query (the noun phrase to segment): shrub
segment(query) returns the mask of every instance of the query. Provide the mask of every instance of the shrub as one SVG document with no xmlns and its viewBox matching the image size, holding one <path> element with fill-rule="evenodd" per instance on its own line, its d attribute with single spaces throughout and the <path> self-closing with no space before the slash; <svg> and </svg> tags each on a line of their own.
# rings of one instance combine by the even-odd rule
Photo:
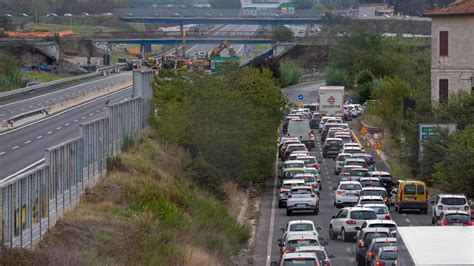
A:
<svg viewBox="0 0 474 266">
<path fill-rule="evenodd" d="M 280 77 L 279 79 L 281 87 L 284 87 L 296 84 L 299 80 L 300 78 L 303 74 L 303 69 L 293 63 L 289 62 L 281 62 L 280 65 Z"/>
<path fill-rule="evenodd" d="M 290 42 L 294 41 L 294 32 L 284 26 L 277 26 L 272 29 L 272 38 L 273 42 Z"/>
<path fill-rule="evenodd" d="M 343 86 L 347 89 L 353 88 L 352 87 L 352 83 L 349 74 L 345 71 L 341 69 L 335 68 L 328 68 L 326 75 L 326 84 L 329 86 Z"/>
</svg>

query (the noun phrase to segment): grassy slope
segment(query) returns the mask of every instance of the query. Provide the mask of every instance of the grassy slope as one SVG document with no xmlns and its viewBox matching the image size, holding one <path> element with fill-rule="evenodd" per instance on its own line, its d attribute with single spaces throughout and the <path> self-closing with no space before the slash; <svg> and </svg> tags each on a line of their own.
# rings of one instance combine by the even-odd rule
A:
<svg viewBox="0 0 474 266">
<path fill-rule="evenodd" d="M 43 82 L 47 82 L 69 77 L 73 76 L 72 75 L 67 73 L 54 73 L 50 72 L 34 71 L 31 71 L 23 73 L 23 78 L 27 80 L 33 80 Z"/>
<path fill-rule="evenodd" d="M 122 154 L 120 161 L 114 163 L 116 169 L 112 171 L 94 188 L 89 191 L 77 207 L 57 223 L 34 252 L 36 265 L 42 261 L 62 265 L 80 264 L 85 265 L 110 264 L 139 265 L 231 265 L 230 257 L 244 247 L 249 237 L 248 230 L 237 224 L 235 218 L 230 215 L 226 204 L 219 202 L 187 180 L 183 168 L 188 158 L 183 152 L 164 152 L 165 147 L 153 140 L 145 138 L 139 145 Z M 15 263 L 32 263 L 32 257 L 30 253 L 22 257 L 27 261 L 15 261 Z"/>
</svg>

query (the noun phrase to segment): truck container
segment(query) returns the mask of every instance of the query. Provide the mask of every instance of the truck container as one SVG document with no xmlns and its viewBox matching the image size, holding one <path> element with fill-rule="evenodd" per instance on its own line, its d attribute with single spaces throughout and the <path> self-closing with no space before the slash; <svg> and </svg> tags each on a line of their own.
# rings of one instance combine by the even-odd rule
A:
<svg viewBox="0 0 474 266">
<path fill-rule="evenodd" d="M 397 265 L 403 266 L 422 265 L 474 265 L 474 226 L 411 226 L 409 227 L 398 227 L 397 230 L 398 255 L 397 260 Z"/>
<path fill-rule="evenodd" d="M 319 90 L 319 111 L 321 115 L 326 116 L 343 116 L 344 112 L 344 86 L 322 86 Z"/>
</svg>

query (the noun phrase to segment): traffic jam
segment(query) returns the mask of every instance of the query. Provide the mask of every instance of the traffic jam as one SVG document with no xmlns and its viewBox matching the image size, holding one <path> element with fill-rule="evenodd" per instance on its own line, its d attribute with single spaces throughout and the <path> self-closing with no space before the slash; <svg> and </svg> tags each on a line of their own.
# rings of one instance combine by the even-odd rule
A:
<svg viewBox="0 0 474 266">
<path fill-rule="evenodd" d="M 387 171 L 383 171 L 377 167 L 381 163 L 375 154 L 371 154 L 361 144 L 349 122 L 361 115 L 365 107 L 346 103 L 343 114 L 338 116 L 325 116 L 320 113 L 319 104 L 308 104 L 290 111 L 284 120 L 278 145 L 277 201 L 275 205 L 277 215 L 275 223 L 282 225 L 275 242 L 279 257 L 273 254 L 272 265 L 375 265 L 380 266 L 396 265 L 400 246 L 397 239 L 397 221 L 403 221 L 403 226 L 472 226 L 470 202 L 464 195 L 440 194 L 430 196 L 425 182 L 414 180 L 397 180 Z M 408 224 L 413 215 L 421 224 Z"/>
</svg>

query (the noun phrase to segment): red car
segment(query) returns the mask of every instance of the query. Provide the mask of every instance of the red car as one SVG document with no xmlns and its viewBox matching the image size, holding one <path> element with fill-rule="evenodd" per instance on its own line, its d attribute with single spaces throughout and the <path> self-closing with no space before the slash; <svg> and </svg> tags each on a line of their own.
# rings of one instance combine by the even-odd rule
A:
<svg viewBox="0 0 474 266">
<path fill-rule="evenodd" d="M 446 210 L 440 214 L 440 216 L 436 225 L 441 226 L 472 226 L 474 225 L 469 213 L 465 211 L 453 210 Z"/>
</svg>

